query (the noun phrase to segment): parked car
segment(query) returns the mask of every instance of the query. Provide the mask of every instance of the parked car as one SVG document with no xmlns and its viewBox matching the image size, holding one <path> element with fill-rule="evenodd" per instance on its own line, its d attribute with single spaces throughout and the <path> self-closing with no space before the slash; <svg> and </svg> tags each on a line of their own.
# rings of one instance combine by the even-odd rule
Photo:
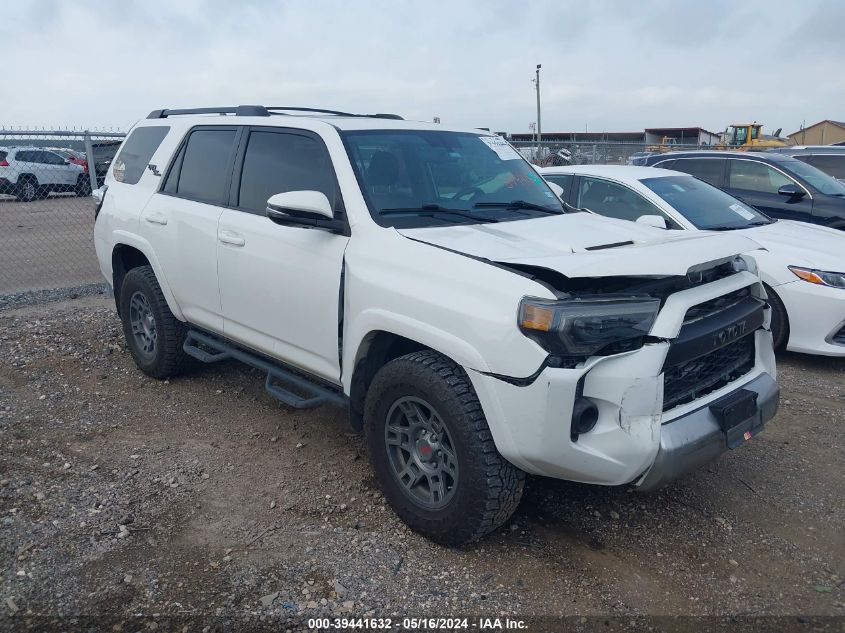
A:
<svg viewBox="0 0 845 633">
<path fill-rule="evenodd" d="M 765 249 L 754 252 L 772 309 L 772 332 L 775 347 L 805 353 L 845 357 L 845 235 L 835 229 L 787 220 L 773 220 L 748 205 L 707 183 L 683 173 L 661 169 L 615 166 L 579 166 L 541 169 L 541 173 L 546 179 L 563 187 L 563 200 L 573 207 L 583 208 L 600 215 L 683 231 L 732 231 L 749 237 Z"/>
<path fill-rule="evenodd" d="M 786 155 L 770 152 L 691 151 L 658 155 L 646 158 L 645 165 L 685 172 L 723 189 L 735 197 L 763 212 L 770 217 L 803 221 L 845 230 L 845 185 L 811 165 Z"/>
<path fill-rule="evenodd" d="M 88 163 L 84 153 L 68 148 L 46 148 L 72 163 L 82 167 L 84 173 L 88 174 Z"/>
<path fill-rule="evenodd" d="M 97 197 L 95 244 L 101 270 L 112 288 L 130 353 L 141 370 L 159 380 L 186 370 L 191 359 L 209 362 L 234 358 L 265 371 L 268 394 L 297 409 L 333 403 L 348 407 L 352 428 L 364 431 L 373 468 L 389 504 L 409 526 L 437 542 L 453 544 L 475 540 L 506 522 L 520 500 L 525 473 L 651 490 L 697 468 L 755 435 L 776 412 L 778 393 L 765 295 L 752 258 L 740 254 L 757 246 L 739 234 L 678 234 L 584 214 L 566 214 L 550 187 L 504 139 L 478 130 L 455 130 L 387 115 L 360 116 L 322 111 L 241 106 L 234 108 L 154 111 L 128 134 Z"/>
<path fill-rule="evenodd" d="M 807 163 L 817 168 L 840 181 L 845 183 L 845 146 L 829 145 L 810 145 L 808 146 L 791 146 L 770 150 L 768 151 L 787 155 Z"/>
<path fill-rule="evenodd" d="M 90 195 L 90 184 L 81 167 L 70 162 L 55 152 L 35 147 L 0 147 L 0 193 L 15 196 L 20 200 L 28 202 L 47 195 L 51 192 L 73 192 L 80 196 Z"/>
</svg>

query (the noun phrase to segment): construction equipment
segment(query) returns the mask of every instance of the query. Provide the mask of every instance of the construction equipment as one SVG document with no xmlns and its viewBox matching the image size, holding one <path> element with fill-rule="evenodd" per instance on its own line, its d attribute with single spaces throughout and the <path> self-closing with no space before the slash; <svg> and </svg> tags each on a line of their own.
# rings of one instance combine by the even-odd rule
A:
<svg viewBox="0 0 845 633">
<path fill-rule="evenodd" d="M 780 137 L 781 128 L 775 131 L 774 135 L 763 135 L 762 130 L 762 124 L 755 123 L 748 123 L 731 124 L 724 133 L 720 144 L 715 147 L 717 149 L 728 150 L 751 151 L 764 150 L 779 147 L 784 147 L 788 145 L 788 141 Z"/>
</svg>

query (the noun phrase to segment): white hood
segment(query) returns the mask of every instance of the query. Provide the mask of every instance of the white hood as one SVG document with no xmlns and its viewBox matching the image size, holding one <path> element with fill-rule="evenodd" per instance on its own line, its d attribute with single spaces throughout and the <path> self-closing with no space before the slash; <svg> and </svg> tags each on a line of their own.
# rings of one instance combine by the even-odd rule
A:
<svg viewBox="0 0 845 633">
<path fill-rule="evenodd" d="M 569 277 L 644 276 L 685 275 L 691 269 L 706 263 L 720 261 L 761 247 L 752 240 L 737 234 L 711 234 L 668 231 L 625 221 L 605 218 L 586 213 L 576 213 L 528 220 L 508 221 L 502 223 L 407 229 L 398 229 L 399 233 L 409 238 L 496 262 L 525 264 L 553 269 Z"/>
<path fill-rule="evenodd" d="M 737 231 L 757 242 L 785 264 L 835 272 L 845 272 L 845 232 L 839 230 L 806 223 L 786 220 L 781 220 L 771 224 Z"/>
</svg>

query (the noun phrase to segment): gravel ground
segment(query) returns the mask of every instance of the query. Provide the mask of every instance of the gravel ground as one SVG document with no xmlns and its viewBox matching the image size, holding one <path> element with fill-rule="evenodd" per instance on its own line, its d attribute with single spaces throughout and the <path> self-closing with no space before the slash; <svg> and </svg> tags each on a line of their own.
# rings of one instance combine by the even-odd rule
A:
<svg viewBox="0 0 845 633">
<path fill-rule="evenodd" d="M 106 297 L 92 297 L 0 312 L 0 627 L 62 630 L 127 620 L 138 630 L 215 630 L 267 626 L 276 630 L 299 629 L 310 616 L 505 616 L 535 619 L 536 629 L 562 630 L 548 618 L 568 617 L 569 628 L 613 629 L 643 622 L 642 616 L 783 616 L 769 627 L 843 626 L 844 505 L 842 499 L 845 408 L 845 361 L 786 355 L 781 358 L 782 409 L 765 433 L 688 479 L 654 495 L 531 478 L 523 502 L 510 524 L 482 542 L 460 549 L 439 548 L 408 530 L 387 508 L 371 474 L 361 438 L 350 432 L 343 412 L 329 407 L 307 412 L 288 411 L 265 394 L 260 373 L 236 364 L 202 367 L 189 376 L 159 383 L 137 372 L 124 345 L 119 323 Z M 673 630 L 700 630 L 702 620 L 673 620 Z"/>
</svg>

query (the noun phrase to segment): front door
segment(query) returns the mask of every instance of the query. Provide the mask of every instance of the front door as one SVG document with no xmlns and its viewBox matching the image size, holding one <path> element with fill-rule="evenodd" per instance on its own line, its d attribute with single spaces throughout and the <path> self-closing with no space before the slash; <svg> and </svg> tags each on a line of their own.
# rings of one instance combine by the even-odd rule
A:
<svg viewBox="0 0 845 633">
<path fill-rule="evenodd" d="M 318 135 L 305 131 L 274 128 L 252 128 L 242 143 L 234 174 L 228 208 L 221 214 L 217 235 L 218 276 L 226 337 L 334 382 L 340 381 L 339 329 L 343 260 L 348 237 L 320 229 L 278 225 L 265 216 L 267 200 L 276 193 L 302 190 L 321 191 L 332 203 L 337 217 L 343 217 L 343 208 L 328 151 Z"/>
<path fill-rule="evenodd" d="M 783 172 L 763 162 L 744 158 L 742 159 L 729 159 L 726 186 L 727 191 L 747 204 L 756 208 L 770 217 L 812 222 L 812 199 L 809 193 L 801 197 L 791 197 L 778 194 L 778 190 L 785 185 L 797 185 L 806 191 L 801 185 Z"/>
</svg>

